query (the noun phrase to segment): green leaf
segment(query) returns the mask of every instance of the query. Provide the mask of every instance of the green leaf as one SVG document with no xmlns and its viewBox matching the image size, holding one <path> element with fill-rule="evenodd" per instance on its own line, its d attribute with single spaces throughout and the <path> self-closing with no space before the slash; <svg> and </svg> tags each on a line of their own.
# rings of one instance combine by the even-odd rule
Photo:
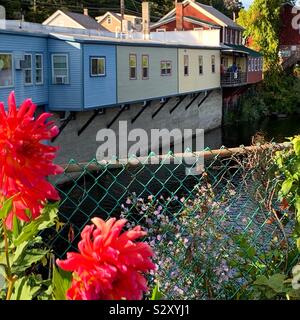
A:
<svg viewBox="0 0 300 320">
<path fill-rule="evenodd" d="M 33 221 L 32 221 L 23 227 L 22 231 L 18 238 L 14 241 L 15 246 L 19 246 L 20 244 L 33 238 L 42 230 L 43 230 L 52 226 L 55 224 L 55 219 L 57 218 L 58 208 L 58 203 L 54 203 L 56 204 L 47 204 L 43 210 L 39 218 Z"/>
<path fill-rule="evenodd" d="M 12 208 L 12 198 L 5 200 L 3 206 L 0 210 L 0 219 L 5 219 L 8 215 L 10 212 Z"/>
<path fill-rule="evenodd" d="M 258 276 L 256 280 L 254 282 L 255 285 L 263 285 L 268 286 L 268 278 L 265 276 Z"/>
<path fill-rule="evenodd" d="M 297 237 L 296 243 L 297 247 L 300 253 L 300 236 L 298 239 Z"/>
<path fill-rule="evenodd" d="M 35 286 L 31 287 L 30 284 L 29 279 L 26 277 L 25 277 L 18 279 L 15 283 L 14 287 L 14 291 L 11 297 L 11 300 L 32 300 L 32 299 L 36 293 L 40 290 L 40 286 Z"/>
<path fill-rule="evenodd" d="M 300 138 L 296 138 L 293 140 L 294 150 L 297 156 L 300 156 Z"/>
<path fill-rule="evenodd" d="M 48 250 L 36 249 L 29 249 L 31 250 L 27 250 L 21 254 L 17 260 L 13 263 L 12 268 L 13 272 L 15 273 L 19 273 L 24 271 L 29 268 L 32 264 L 36 263 L 43 259 L 45 255 L 49 252 Z"/>
<path fill-rule="evenodd" d="M 53 269 L 53 283 L 52 281 L 53 289 L 53 295 L 55 300 L 66 300 L 66 294 L 68 289 L 70 288 L 72 279 L 72 273 L 56 268 L 54 264 Z"/>
<path fill-rule="evenodd" d="M 271 287 L 275 292 L 279 293 L 284 292 L 284 281 L 286 277 L 284 274 L 273 274 L 269 279 L 268 283 L 269 287 Z"/>
<path fill-rule="evenodd" d="M 281 191 L 284 197 L 285 196 L 290 192 L 290 191 L 293 185 L 294 181 L 293 179 L 287 179 L 283 182 L 282 186 Z"/>
<path fill-rule="evenodd" d="M 160 291 L 159 287 L 159 283 L 158 282 L 153 290 L 152 295 L 150 299 L 151 300 L 161 300 L 163 295 Z"/>
<path fill-rule="evenodd" d="M 14 215 L 13 218 L 13 235 L 15 239 L 19 236 L 20 232 L 20 222 L 16 215 Z"/>
<path fill-rule="evenodd" d="M 298 223 L 300 224 L 300 196 L 298 195 L 297 194 L 295 201 L 296 215 Z"/>
</svg>

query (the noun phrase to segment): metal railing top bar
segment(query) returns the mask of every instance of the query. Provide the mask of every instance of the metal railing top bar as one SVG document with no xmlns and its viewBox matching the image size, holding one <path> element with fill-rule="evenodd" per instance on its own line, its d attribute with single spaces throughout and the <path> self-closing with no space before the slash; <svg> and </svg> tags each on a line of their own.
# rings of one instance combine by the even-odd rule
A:
<svg viewBox="0 0 300 320">
<path fill-rule="evenodd" d="M 217 157 L 220 158 L 224 158 L 229 157 L 233 155 L 241 155 L 246 154 L 249 152 L 261 151 L 265 150 L 270 149 L 282 150 L 290 147 L 292 145 L 288 142 L 277 144 L 273 143 L 269 143 L 261 145 L 249 146 L 242 146 L 234 148 L 228 148 L 224 147 L 220 149 L 212 150 L 206 150 L 198 152 L 189 152 L 173 154 L 159 155 L 151 154 L 147 157 L 135 157 L 124 159 L 120 159 L 110 162 L 105 160 L 101 161 L 84 162 L 80 163 L 75 163 L 62 164 L 61 166 L 64 170 L 65 173 L 75 173 L 82 172 L 83 169 L 89 171 L 97 171 L 103 169 L 114 169 L 121 168 L 125 166 L 130 167 L 135 167 L 145 165 L 151 158 L 155 158 L 159 163 L 171 158 L 176 159 L 196 159 L 202 158 L 206 160 L 212 159 Z"/>
</svg>

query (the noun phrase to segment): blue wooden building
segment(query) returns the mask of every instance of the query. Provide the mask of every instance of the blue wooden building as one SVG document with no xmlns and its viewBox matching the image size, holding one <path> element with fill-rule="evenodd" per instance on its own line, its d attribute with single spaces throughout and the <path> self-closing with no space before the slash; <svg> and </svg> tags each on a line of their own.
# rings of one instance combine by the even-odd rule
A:
<svg viewBox="0 0 300 320">
<path fill-rule="evenodd" d="M 5 101 L 10 91 L 14 89 L 18 104 L 26 98 L 31 98 L 35 103 L 53 111 L 80 111 L 110 107 L 136 102 L 164 98 L 192 92 L 198 92 L 220 87 L 220 48 L 210 46 L 169 44 L 146 40 L 122 40 L 82 34 L 41 32 L 32 32 L 20 29 L 10 30 L 0 30 L 0 101 Z"/>
</svg>

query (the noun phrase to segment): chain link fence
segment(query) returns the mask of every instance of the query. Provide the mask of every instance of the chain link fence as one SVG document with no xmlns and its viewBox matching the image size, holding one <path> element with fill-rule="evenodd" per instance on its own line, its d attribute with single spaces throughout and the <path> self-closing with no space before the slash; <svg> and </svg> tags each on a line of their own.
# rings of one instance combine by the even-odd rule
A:
<svg viewBox="0 0 300 320">
<path fill-rule="evenodd" d="M 89 163 L 81 164 L 73 160 L 66 165 L 64 174 L 56 178 L 54 182 L 61 195 L 61 201 L 59 213 L 61 223 L 44 234 L 45 241 L 53 250 L 57 258 L 64 258 L 67 251 L 76 251 L 82 229 L 95 215 L 104 219 L 111 217 L 125 217 L 128 221 L 127 227 L 142 225 L 148 232 L 147 239 L 154 251 L 157 270 L 150 275 L 149 283 L 152 288 L 158 281 L 165 299 L 247 299 L 256 297 L 254 282 L 258 275 L 271 275 L 277 272 L 289 272 L 299 259 L 292 235 L 294 224 L 293 213 L 282 207 L 278 200 L 278 188 L 283 177 L 278 173 L 274 160 L 274 152 L 288 146 L 269 144 L 268 145 L 234 149 L 208 150 L 194 155 L 196 160 L 194 166 L 204 157 L 204 169 L 197 175 L 186 175 L 186 166 L 183 162 L 178 164 L 172 163 L 174 157 L 171 153 L 164 158 L 160 157 L 157 164 L 149 164 L 149 159 L 131 159 L 127 163 L 101 164 L 94 160 Z M 167 160 L 171 160 L 171 164 L 166 164 Z"/>
</svg>

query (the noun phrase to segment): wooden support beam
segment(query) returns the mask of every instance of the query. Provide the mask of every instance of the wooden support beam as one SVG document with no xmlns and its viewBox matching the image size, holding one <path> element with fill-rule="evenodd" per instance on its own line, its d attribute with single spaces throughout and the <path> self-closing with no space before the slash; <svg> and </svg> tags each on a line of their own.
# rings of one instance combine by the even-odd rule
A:
<svg viewBox="0 0 300 320">
<path fill-rule="evenodd" d="M 117 114 L 111 121 L 107 126 L 107 128 L 110 128 L 113 124 L 120 116 L 126 109 L 127 105 L 123 105 Z"/>
<path fill-rule="evenodd" d="M 184 95 L 180 97 L 180 99 L 174 107 L 170 110 L 170 114 L 173 113 L 173 112 L 181 103 L 187 96 L 188 95 Z"/>
<path fill-rule="evenodd" d="M 188 109 L 194 102 L 199 96 L 201 93 L 201 92 L 197 94 L 196 95 L 188 104 L 185 108 L 185 110 L 189 110 Z"/>
<path fill-rule="evenodd" d="M 78 136 L 80 136 L 85 129 L 89 126 L 99 113 L 100 111 L 100 109 L 96 109 L 98 110 L 95 110 L 93 114 L 88 120 L 78 131 Z"/>
<path fill-rule="evenodd" d="M 156 116 L 168 102 L 169 100 L 169 98 L 166 98 L 166 101 L 162 103 L 158 109 L 152 114 L 152 118 L 153 120 Z"/>
<path fill-rule="evenodd" d="M 60 135 L 64 129 L 68 124 L 71 120 L 75 119 L 75 114 L 74 112 L 70 112 L 69 116 L 65 119 L 59 128 L 59 132 L 58 135 L 51 139 L 51 142 L 54 142 Z"/>
<path fill-rule="evenodd" d="M 147 101 L 145 104 L 137 114 L 131 121 L 132 124 L 136 121 L 148 106 L 149 106 L 150 102 L 151 101 Z"/>
<path fill-rule="evenodd" d="M 208 92 L 206 92 L 206 94 L 203 98 L 198 104 L 198 108 L 203 104 L 210 95 L 211 94 L 213 90 L 212 90 Z"/>
</svg>

